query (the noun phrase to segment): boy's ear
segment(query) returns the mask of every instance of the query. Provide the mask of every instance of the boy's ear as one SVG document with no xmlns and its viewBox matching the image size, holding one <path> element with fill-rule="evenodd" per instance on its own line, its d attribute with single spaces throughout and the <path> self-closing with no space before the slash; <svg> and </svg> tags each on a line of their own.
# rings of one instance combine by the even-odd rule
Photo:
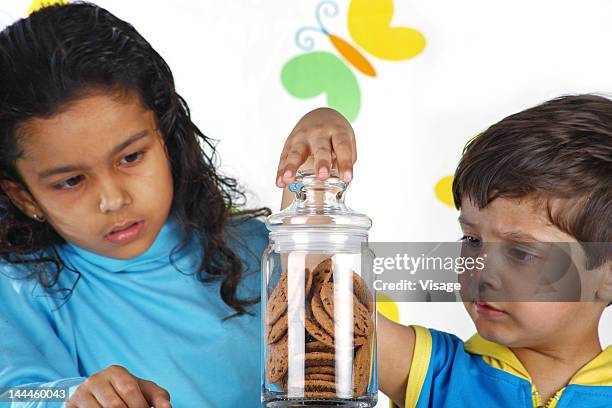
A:
<svg viewBox="0 0 612 408">
<path fill-rule="evenodd" d="M 604 278 L 596 294 L 596 298 L 600 299 L 608 304 L 612 303 L 612 261 L 608 261 L 603 267 Z"/>
<path fill-rule="evenodd" d="M 23 212 L 28 217 L 36 219 L 35 217 L 44 218 L 44 214 L 41 208 L 37 204 L 32 196 L 23 185 L 15 181 L 6 179 L 0 179 L 0 187 L 7 195 L 13 204 Z"/>
</svg>

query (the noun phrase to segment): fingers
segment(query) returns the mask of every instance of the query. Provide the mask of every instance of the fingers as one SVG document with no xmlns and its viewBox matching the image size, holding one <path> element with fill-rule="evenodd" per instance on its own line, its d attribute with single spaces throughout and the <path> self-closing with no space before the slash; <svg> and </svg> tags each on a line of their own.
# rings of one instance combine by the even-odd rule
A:
<svg viewBox="0 0 612 408">
<path fill-rule="evenodd" d="M 170 400 L 170 396 L 168 392 L 163 388 L 159 386 L 154 382 L 140 379 L 138 379 L 138 383 L 141 391 L 144 396 L 149 403 L 155 408 L 171 408 Z"/>
<path fill-rule="evenodd" d="M 139 386 L 139 384 L 136 378 L 130 375 L 129 377 L 120 378 L 114 377 L 110 377 L 110 383 L 114 390 L 126 404 L 128 408 L 149 408 L 150 405 L 147 402 Z"/>
<path fill-rule="evenodd" d="M 354 159 L 356 159 L 356 151 L 354 148 L 353 138 L 348 133 L 340 133 L 332 135 L 331 143 L 336 156 L 337 166 L 338 164 L 338 170 L 343 180 L 348 183 L 352 180 Z"/>
<path fill-rule="evenodd" d="M 307 158 L 310 154 L 310 150 L 309 146 L 305 140 L 301 139 L 302 140 L 296 140 L 287 146 L 286 154 L 283 150 L 284 155 L 281 158 L 277 172 L 277 185 L 280 187 L 284 187 L 294 180 L 296 172 L 299 167 Z"/>
<path fill-rule="evenodd" d="M 87 392 L 83 392 L 79 393 L 78 388 L 77 390 L 66 404 L 65 404 L 64 408 L 103 408 L 103 406 L 99 404 L 95 397 L 91 394 Z"/>
<path fill-rule="evenodd" d="M 354 134 L 351 135 L 352 147 L 352 160 L 353 166 L 357 161 L 357 152 L 356 139 L 354 135 Z"/>
<path fill-rule="evenodd" d="M 142 380 L 134 376 L 126 368 L 116 365 L 112 365 L 86 379 L 77 389 L 65 407 L 70 408 L 148 408 L 152 406 L 156 408 L 171 408 L 169 401 L 170 397 L 167 391 L 150 381 Z"/>
<path fill-rule="evenodd" d="M 285 186 L 282 180 L 285 172 L 286 161 L 288 154 L 289 149 L 290 151 L 292 138 L 290 136 L 285 142 L 280 158 L 279 163 L 277 170 L 276 185 L 279 187 L 283 187 Z"/>
<path fill-rule="evenodd" d="M 97 384 L 91 388 L 91 392 L 96 399 L 102 407 L 109 408 L 144 408 L 141 406 L 131 406 L 126 405 L 122 398 L 118 394 L 110 383 L 105 381 L 103 382 L 101 381 Z"/>
<path fill-rule="evenodd" d="M 349 122 L 337 111 L 327 108 L 319 108 L 308 113 L 302 117 L 289 136 L 284 146 L 279 163 L 276 176 L 276 186 L 285 187 L 295 179 L 296 171 L 301 167 L 305 166 L 304 162 L 308 157 L 312 157 L 315 172 L 319 179 L 327 179 L 336 161 L 342 178 L 346 182 L 351 182 L 353 175 L 353 166 L 357 159 L 356 144 L 353 130 Z"/>
<path fill-rule="evenodd" d="M 330 171 L 332 167 L 332 147 L 330 142 L 327 137 L 320 138 L 314 138 L 312 142 L 311 149 L 313 153 L 314 161 L 314 168 L 317 175 L 320 179 L 326 179 L 329 177 Z"/>
</svg>

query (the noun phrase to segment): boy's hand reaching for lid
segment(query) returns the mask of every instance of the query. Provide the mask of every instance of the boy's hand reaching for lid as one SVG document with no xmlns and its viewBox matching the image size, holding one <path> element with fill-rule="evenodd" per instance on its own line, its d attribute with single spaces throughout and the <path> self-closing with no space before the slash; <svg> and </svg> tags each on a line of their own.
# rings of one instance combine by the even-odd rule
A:
<svg viewBox="0 0 612 408">
<path fill-rule="evenodd" d="M 80 385 L 65 406 L 65 408 L 148 408 L 152 406 L 156 408 L 171 408 L 169 392 L 152 382 L 136 377 L 123 367 L 116 365 L 112 365 L 89 377 L 84 383 Z"/>
<path fill-rule="evenodd" d="M 320 179 L 328 179 L 331 169 L 337 167 L 342 179 L 347 183 L 351 181 L 353 176 L 353 166 L 357 159 L 355 135 L 349 122 L 338 112 L 329 108 L 318 108 L 308 113 L 300 119 L 285 142 L 278 168 L 276 182 L 277 187 L 285 187 L 294 180 L 297 170 L 305 163 L 314 169 Z"/>
</svg>

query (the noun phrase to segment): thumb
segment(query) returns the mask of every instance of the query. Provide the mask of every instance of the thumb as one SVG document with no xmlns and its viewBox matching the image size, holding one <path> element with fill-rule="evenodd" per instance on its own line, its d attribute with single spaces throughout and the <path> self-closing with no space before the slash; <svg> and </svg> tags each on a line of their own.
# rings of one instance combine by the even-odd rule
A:
<svg viewBox="0 0 612 408">
<path fill-rule="evenodd" d="M 155 383 L 151 381 L 140 379 L 138 379 L 139 387 L 143 395 L 149 404 L 156 408 L 171 408 L 170 400 L 170 396 L 167 390 L 159 386 Z"/>
</svg>

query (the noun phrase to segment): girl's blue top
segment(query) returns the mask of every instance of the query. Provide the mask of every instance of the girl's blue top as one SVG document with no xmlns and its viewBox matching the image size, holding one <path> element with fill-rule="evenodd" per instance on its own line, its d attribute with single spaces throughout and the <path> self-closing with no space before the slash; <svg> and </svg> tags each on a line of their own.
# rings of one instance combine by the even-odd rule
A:
<svg viewBox="0 0 612 408">
<path fill-rule="evenodd" d="M 60 274 L 59 287 L 74 288 L 67 303 L 61 293 L 49 294 L 35 281 L 20 279 L 24 274 L 23 265 L 0 263 L 0 395 L 5 387 L 65 387 L 71 393 L 88 377 L 112 365 L 120 365 L 136 376 L 156 383 L 170 392 L 173 407 L 260 407 L 260 303 L 247 309 L 253 314 L 225 319 L 235 311 L 225 304 L 220 295 L 221 282 L 202 284 L 194 273 L 201 260 L 201 239 L 193 238 L 188 246 L 170 257 L 170 253 L 182 240 L 182 228 L 170 217 L 152 245 L 144 254 L 129 260 L 118 260 L 94 254 L 69 243 L 56 247 L 58 253 L 67 266 Z M 259 297 L 261 285 L 261 256 L 268 242 L 267 230 L 261 221 L 250 220 L 228 228 L 234 239 L 227 241 L 242 261 L 246 273 L 237 293 L 242 298 Z M 64 403 L 38 402 L 14 404 L 7 403 L 5 394 L 0 407 L 61 407 Z"/>
</svg>

